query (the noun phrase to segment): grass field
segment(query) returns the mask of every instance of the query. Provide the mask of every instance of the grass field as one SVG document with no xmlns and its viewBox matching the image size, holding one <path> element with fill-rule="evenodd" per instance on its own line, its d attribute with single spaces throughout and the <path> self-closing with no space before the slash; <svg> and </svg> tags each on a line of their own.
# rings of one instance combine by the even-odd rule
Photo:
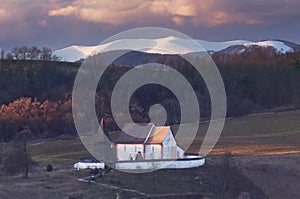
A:
<svg viewBox="0 0 300 199">
<path fill-rule="evenodd" d="M 212 155 L 228 153 L 229 152 L 237 155 L 278 154 L 300 152 L 300 124 L 299 120 L 300 116 L 300 110 L 249 116 L 239 118 L 227 119 L 221 136 L 217 144 L 210 154 Z M 69 164 L 75 162 L 80 158 L 90 156 L 89 152 L 85 148 L 80 141 L 80 139 L 73 139 L 69 140 L 62 140 L 54 141 L 32 145 L 29 148 L 31 155 L 34 160 L 43 164 L 54 163 L 60 163 Z M 198 152 L 205 133 L 207 128 L 207 123 L 201 123 L 198 134 L 190 148 L 191 152 Z M 186 125 L 186 130 L 188 130 L 188 125 Z"/>
<path fill-rule="evenodd" d="M 31 145 L 29 147 L 30 154 L 33 160 L 42 164 L 48 164 L 59 163 L 68 164 L 73 163 L 79 159 L 80 158 L 85 157 L 89 157 L 90 155 L 81 142 L 79 138 L 78 139 L 64 140 L 50 141 L 50 142 Z"/>
<path fill-rule="evenodd" d="M 227 119 L 225 123 L 223 131 L 217 144 L 211 154 L 217 154 L 230 152 L 237 155 L 278 154 L 300 152 L 300 124 L 299 120 L 300 114 L 300 110 L 296 110 L 294 111 L 282 112 L 258 115 L 255 115 L 237 118 Z M 197 147 L 201 145 L 203 134 L 203 132 L 206 132 L 207 124 L 204 124 L 200 126 L 197 139 L 196 138 L 192 147 L 192 150 L 197 150 Z"/>
<path fill-rule="evenodd" d="M 242 193 L 248 194 L 253 198 L 270 198 L 278 199 L 285 198 L 290 199 L 299 198 L 300 192 L 298 187 L 300 176 L 300 123 L 298 119 L 300 115 L 300 110 L 270 114 L 256 115 L 227 120 L 222 134 L 216 146 L 206 158 L 206 164 L 199 168 L 176 170 L 170 169 L 157 171 L 150 173 L 136 174 L 121 172 L 115 170 L 102 178 L 98 178 L 94 183 L 85 183 L 76 179 L 88 176 L 89 171 L 81 171 L 75 176 L 71 166 L 81 157 L 91 156 L 81 142 L 79 138 L 66 140 L 46 141 L 36 144 L 30 144 L 29 149 L 32 159 L 39 163 L 32 166 L 29 179 L 24 179 L 21 174 L 13 177 L 0 176 L 0 198 L 115 198 L 119 194 L 121 198 L 144 197 L 141 193 L 151 196 L 160 195 L 164 196 L 153 198 L 182 198 L 186 197 L 195 198 L 224 198 L 224 194 L 236 199 Z M 208 123 L 202 123 L 189 151 L 198 152 Z M 49 162 L 55 170 L 50 173 L 46 172 L 46 166 Z M 189 130 L 190 126 L 185 124 L 185 129 Z M 223 154 L 231 152 L 233 156 Z M 192 193 L 197 195 L 181 195 Z"/>
</svg>

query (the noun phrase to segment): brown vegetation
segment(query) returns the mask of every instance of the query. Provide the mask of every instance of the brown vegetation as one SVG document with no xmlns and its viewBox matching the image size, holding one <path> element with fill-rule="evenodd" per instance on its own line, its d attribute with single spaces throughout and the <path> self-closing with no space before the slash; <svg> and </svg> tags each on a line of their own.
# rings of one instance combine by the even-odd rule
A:
<svg viewBox="0 0 300 199">
<path fill-rule="evenodd" d="M 71 113 L 71 100 L 63 101 L 56 102 L 47 100 L 43 102 L 39 102 L 37 99 L 25 98 L 21 98 L 7 105 L 2 105 L 0 108 L 0 140 L 3 142 L 8 142 L 14 138 L 20 130 L 27 129 L 31 131 L 31 137 L 36 138 L 43 138 L 58 136 L 64 134 L 74 134 L 75 130 L 73 124 L 73 119 Z"/>
</svg>

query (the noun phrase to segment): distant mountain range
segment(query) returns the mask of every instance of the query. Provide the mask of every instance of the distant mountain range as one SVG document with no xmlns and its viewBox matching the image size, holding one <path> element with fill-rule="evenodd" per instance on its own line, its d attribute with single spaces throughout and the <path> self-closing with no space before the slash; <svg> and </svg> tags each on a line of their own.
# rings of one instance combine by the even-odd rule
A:
<svg viewBox="0 0 300 199">
<path fill-rule="evenodd" d="M 77 46 L 75 45 L 54 51 L 55 55 L 62 58 L 62 61 L 66 61 L 73 62 L 88 57 L 88 56 L 98 52 L 105 52 L 119 50 L 130 50 L 137 51 L 149 54 L 186 54 L 195 52 L 199 52 L 199 48 L 195 41 L 199 43 L 203 47 L 200 51 L 206 51 L 210 53 L 221 52 L 230 54 L 239 53 L 253 46 L 268 47 L 272 47 L 278 51 L 282 53 L 291 52 L 300 52 L 300 45 L 291 42 L 280 40 L 269 40 L 254 42 L 243 40 L 238 40 L 223 42 L 212 42 L 201 40 L 191 40 L 173 37 L 169 37 L 157 39 L 141 39 L 137 42 L 131 39 L 126 39 L 118 40 L 100 45 L 92 46 Z M 142 43 L 145 46 L 149 46 L 149 49 L 139 49 Z M 165 51 L 166 48 L 170 51 Z"/>
</svg>

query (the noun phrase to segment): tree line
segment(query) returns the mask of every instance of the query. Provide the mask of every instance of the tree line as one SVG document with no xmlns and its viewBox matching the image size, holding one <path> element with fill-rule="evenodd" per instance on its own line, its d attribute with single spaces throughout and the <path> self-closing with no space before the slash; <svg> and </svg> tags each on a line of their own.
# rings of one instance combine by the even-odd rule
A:
<svg viewBox="0 0 300 199">
<path fill-rule="evenodd" d="M 0 139 L 5 142 L 10 140 L 27 124 L 35 137 L 55 136 L 67 133 L 75 133 L 74 125 L 70 119 L 71 115 L 71 100 L 70 95 L 77 71 L 80 65 L 75 63 L 47 62 L 40 61 L 2 60 L 0 64 L 0 100 L 2 115 L 0 119 L 1 125 Z M 241 53 L 233 54 L 215 53 L 212 57 L 220 71 L 224 81 L 228 104 L 227 117 L 237 116 L 274 110 L 280 110 L 300 108 L 300 53 L 290 53 L 282 54 L 270 48 L 253 47 Z M 147 85 L 137 90 L 131 98 L 129 107 L 133 120 L 137 122 L 149 122 L 149 107 L 154 104 L 161 104 L 167 109 L 167 125 L 180 124 L 180 108 L 178 100 L 168 89 L 157 85 Z M 201 77 L 187 61 L 177 56 L 160 55 L 155 61 L 172 67 L 185 76 L 194 89 L 198 99 L 202 118 L 209 118 L 211 109 L 209 93 Z M 99 83 L 97 91 L 95 108 L 99 119 L 104 116 L 112 118 L 111 114 L 110 99 L 114 86 L 121 76 L 131 69 L 131 67 L 112 64 L 105 72 Z M 116 129 L 113 118 L 107 128 Z M 143 63 L 148 63 L 146 54 Z M 117 116 L 122 118 L 122 112 Z M 24 110 L 27 115 L 20 113 Z M 149 62 L 153 62 L 153 56 Z M 29 98 L 21 98 L 27 96 Z"/>
<path fill-rule="evenodd" d="M 52 101 L 64 100 L 66 95 L 68 95 L 72 90 L 73 83 L 78 69 L 80 65 L 74 63 L 41 61 L 25 60 L 0 60 L 0 104 L 7 104 L 15 100 L 25 96 L 32 98 L 36 98 L 40 101 L 44 101 L 48 99 Z"/>
<path fill-rule="evenodd" d="M 54 61 L 59 61 L 61 58 L 53 54 L 53 52 L 51 48 L 45 47 L 39 48 L 35 46 L 27 47 L 29 46 L 24 46 L 20 47 L 15 47 L 10 50 L 10 52 L 6 53 L 0 49 L 1 54 L 0 58 L 2 59 L 13 60 L 35 60 Z"/>
<path fill-rule="evenodd" d="M 282 109 L 289 108 L 300 108 L 300 53 L 290 53 L 282 54 L 271 48 L 254 47 L 246 50 L 243 53 L 232 55 L 218 53 L 213 56 L 213 58 L 219 69 L 222 75 L 226 89 L 227 95 L 229 114 L 231 116 L 237 116 L 254 112 L 259 112 L 281 107 Z"/>
</svg>

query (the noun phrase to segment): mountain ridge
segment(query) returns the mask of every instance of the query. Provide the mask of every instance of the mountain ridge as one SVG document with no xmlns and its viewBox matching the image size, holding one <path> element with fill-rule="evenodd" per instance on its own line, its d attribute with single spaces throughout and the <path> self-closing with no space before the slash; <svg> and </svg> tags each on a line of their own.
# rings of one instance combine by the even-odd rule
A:
<svg viewBox="0 0 300 199">
<path fill-rule="evenodd" d="M 139 39 L 137 44 L 136 40 L 130 39 L 126 39 L 118 40 L 103 44 L 99 45 L 91 46 L 86 46 L 74 45 L 54 51 L 55 55 L 62 58 L 62 61 L 68 61 L 73 62 L 88 57 L 88 56 L 98 52 L 105 52 L 125 49 L 153 54 L 186 54 L 196 52 L 207 52 L 212 53 L 219 52 L 231 54 L 234 53 L 239 53 L 250 47 L 254 46 L 267 47 L 271 47 L 275 49 L 280 53 L 295 52 L 300 52 L 300 45 L 295 43 L 282 40 L 264 40 L 256 42 L 249 41 L 245 40 L 237 40 L 221 42 L 214 42 L 202 40 L 191 40 L 173 37 L 165 37 L 167 38 L 151 39 Z M 151 47 L 146 49 L 140 49 L 139 46 L 146 46 Z M 168 49 L 169 51 L 163 50 Z"/>
</svg>

